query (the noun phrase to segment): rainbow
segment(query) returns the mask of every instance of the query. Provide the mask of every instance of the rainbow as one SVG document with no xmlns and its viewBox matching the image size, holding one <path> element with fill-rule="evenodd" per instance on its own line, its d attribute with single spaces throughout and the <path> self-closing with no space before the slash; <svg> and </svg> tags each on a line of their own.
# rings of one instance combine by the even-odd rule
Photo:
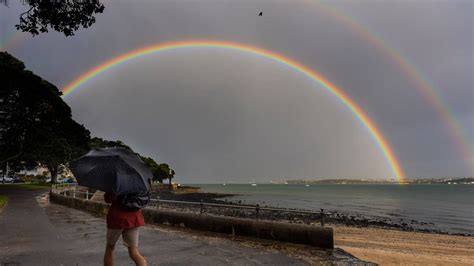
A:
<svg viewBox="0 0 474 266">
<path fill-rule="evenodd" d="M 271 51 L 266 50 L 256 47 L 238 43 L 220 41 L 198 40 L 162 43 L 134 50 L 111 59 L 89 70 L 63 88 L 63 97 L 68 97 L 82 85 L 97 76 L 105 72 L 109 69 L 133 59 L 155 53 L 172 50 L 187 48 L 217 48 L 242 51 L 270 59 L 288 66 L 293 69 L 304 74 L 320 84 L 329 92 L 340 100 L 359 120 L 362 124 L 369 132 L 381 150 L 393 173 L 400 183 L 404 183 L 406 178 L 399 162 L 389 144 L 375 124 L 359 106 L 352 100 L 340 89 L 326 79 L 320 74 L 313 70 L 289 58 Z"/>
<path fill-rule="evenodd" d="M 341 24 L 350 29 L 368 43 L 374 46 L 376 51 L 390 60 L 396 67 L 400 69 L 407 78 L 413 83 L 420 94 L 431 106 L 439 115 L 441 120 L 445 126 L 452 139 L 470 171 L 474 174 L 474 143 L 470 141 L 462 126 L 456 119 L 451 110 L 431 84 L 424 78 L 412 63 L 374 33 L 353 18 L 334 8 L 323 2 L 310 0 L 307 4 L 312 4 L 334 19 Z M 0 42 L 0 50 L 8 50 L 18 46 L 19 42 L 26 38 L 26 35 L 15 31 L 7 35 Z"/>
<path fill-rule="evenodd" d="M 18 31 L 14 31 L 7 34 L 2 38 L 0 40 L 0 51 L 6 51 L 12 49 L 14 48 L 12 47 L 18 47 L 22 42 L 28 38 L 28 34 Z"/>
<path fill-rule="evenodd" d="M 445 125 L 458 150 L 462 155 L 467 167 L 469 168 L 472 174 L 474 174 L 474 143 L 470 143 L 469 139 L 462 126 L 455 118 L 452 112 L 436 91 L 409 60 L 401 55 L 401 53 L 394 49 L 374 33 L 370 31 L 360 23 L 325 3 L 319 1 L 311 2 L 327 14 L 359 35 L 363 39 L 374 47 L 376 51 L 387 58 L 398 67 L 409 80 L 412 81 L 420 95 L 429 103 L 438 114 L 441 120 Z"/>
</svg>

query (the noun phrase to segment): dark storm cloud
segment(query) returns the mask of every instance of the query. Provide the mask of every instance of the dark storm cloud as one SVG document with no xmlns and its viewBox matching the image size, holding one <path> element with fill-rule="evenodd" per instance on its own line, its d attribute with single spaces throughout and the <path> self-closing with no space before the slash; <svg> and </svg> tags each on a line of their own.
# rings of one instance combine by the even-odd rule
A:
<svg viewBox="0 0 474 266">
<path fill-rule="evenodd" d="M 210 181 L 233 177 L 239 180 L 264 179 L 282 177 L 391 176 L 386 163 L 366 132 L 339 102 L 322 93 L 318 86 L 295 73 L 269 62 L 262 62 L 238 53 L 218 52 L 207 57 L 209 51 L 189 52 L 162 54 L 152 60 L 139 60 L 118 68 L 88 83 L 81 92 L 67 100 L 73 108 L 74 116 L 91 128 L 94 134 L 108 138 L 121 138 L 138 150 L 174 164 L 184 181 L 194 176 Z M 83 72 L 105 60 L 136 48 L 164 41 L 192 39 L 220 39 L 251 44 L 279 52 L 317 70 L 349 94 L 374 120 L 385 134 L 410 176 L 469 175 L 469 170 L 439 116 L 398 66 L 369 42 L 311 1 L 246 2 L 200 1 L 174 2 L 128 2 L 114 1 L 105 3 L 106 9 L 94 26 L 68 39 L 55 32 L 30 39 L 10 50 L 31 69 L 59 86 L 63 86 Z M 383 39 L 410 61 L 433 86 L 451 108 L 472 141 L 474 134 L 472 63 L 472 3 L 468 1 L 435 2 L 431 1 L 409 2 L 359 2 L 332 1 L 324 3 L 353 18 Z M 2 16 L 6 25 L 13 25 L 21 7 L 11 6 L 7 16 Z M 265 11 L 262 17 L 256 16 L 259 10 Z M 129 104 L 132 108 L 122 108 Z"/>
</svg>

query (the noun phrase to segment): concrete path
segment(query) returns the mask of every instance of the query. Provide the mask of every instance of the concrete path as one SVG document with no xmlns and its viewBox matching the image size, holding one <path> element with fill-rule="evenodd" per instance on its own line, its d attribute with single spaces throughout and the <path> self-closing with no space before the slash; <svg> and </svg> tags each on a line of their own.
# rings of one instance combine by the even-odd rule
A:
<svg viewBox="0 0 474 266">
<path fill-rule="evenodd" d="M 0 194 L 8 195 L 10 201 L 0 214 L 0 265 L 101 265 L 105 240 L 105 222 L 103 218 L 94 217 L 88 213 L 48 203 L 44 191 L 11 190 L 1 189 Z M 140 241 L 140 249 L 151 265 L 307 265 L 305 261 L 292 258 L 279 251 L 249 246 L 226 238 L 187 233 L 154 226 L 144 226 L 141 232 Z M 122 246 L 120 242 L 116 249 L 116 265 L 134 265 L 127 255 L 126 248 Z"/>
</svg>

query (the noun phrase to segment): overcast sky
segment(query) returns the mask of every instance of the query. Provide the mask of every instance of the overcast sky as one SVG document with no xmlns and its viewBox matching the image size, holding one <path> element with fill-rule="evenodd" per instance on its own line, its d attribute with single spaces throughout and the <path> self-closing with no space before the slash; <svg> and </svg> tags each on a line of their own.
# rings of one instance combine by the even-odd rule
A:
<svg viewBox="0 0 474 266">
<path fill-rule="evenodd" d="M 409 61 L 421 76 L 426 79 L 452 113 L 452 117 L 463 129 L 468 141 L 474 143 L 473 34 L 473 1 L 336 1 L 326 2 L 304 1 L 120 1 L 104 1 L 106 9 L 91 28 L 78 31 L 75 36 L 67 38 L 54 32 L 32 38 L 26 34 L 14 34 L 19 12 L 27 8 L 12 0 L 9 7 L 0 7 L 1 50 L 6 50 L 23 61 L 29 69 L 61 88 L 95 65 L 131 50 L 152 44 L 177 40 L 202 39 L 226 40 L 257 46 L 280 53 L 316 70 L 342 89 L 369 114 L 389 142 L 408 176 L 473 176 L 467 162 L 474 162 L 474 158 L 466 158 L 439 114 L 416 87 L 416 83 L 388 56 L 369 40 L 337 17 L 342 16 L 370 32 Z M 179 182 L 267 181 L 294 178 L 389 178 L 394 177 L 382 153 L 368 132 L 347 108 L 315 82 L 282 64 L 242 52 L 205 48 L 194 48 L 164 52 L 131 61 L 114 68 L 85 84 L 65 101 L 71 106 L 75 119 L 89 128 L 94 136 L 122 140 L 141 153 L 171 164 L 176 170 Z"/>
</svg>

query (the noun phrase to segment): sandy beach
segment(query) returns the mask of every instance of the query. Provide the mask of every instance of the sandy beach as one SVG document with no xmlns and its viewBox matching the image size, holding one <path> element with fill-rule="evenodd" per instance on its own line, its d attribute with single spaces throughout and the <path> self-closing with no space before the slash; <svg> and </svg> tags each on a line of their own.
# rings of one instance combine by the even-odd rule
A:
<svg viewBox="0 0 474 266">
<path fill-rule="evenodd" d="M 340 248 L 363 260 L 374 262 L 383 265 L 403 264 L 418 265 L 474 265 L 474 237 L 456 236 L 441 234 L 413 232 L 407 232 L 396 230 L 372 228 L 361 228 L 342 226 L 333 226 L 335 231 L 335 245 Z"/>
</svg>

